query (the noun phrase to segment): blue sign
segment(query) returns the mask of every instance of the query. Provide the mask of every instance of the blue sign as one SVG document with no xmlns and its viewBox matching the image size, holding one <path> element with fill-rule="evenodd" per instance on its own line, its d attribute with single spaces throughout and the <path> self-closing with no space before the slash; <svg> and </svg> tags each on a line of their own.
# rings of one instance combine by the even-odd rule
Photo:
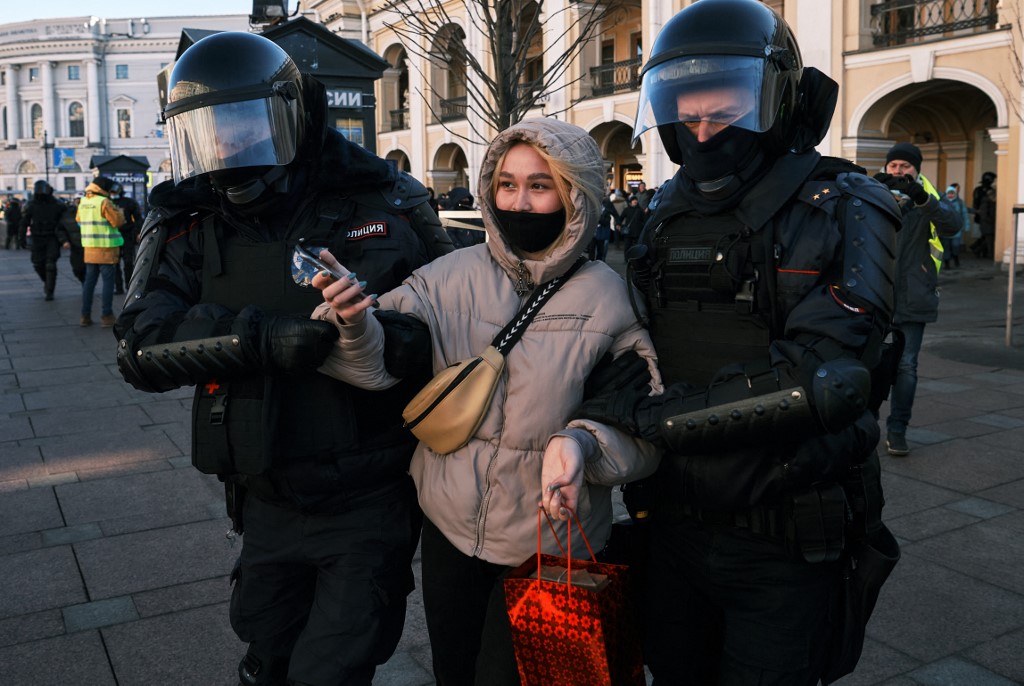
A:
<svg viewBox="0 0 1024 686">
<path fill-rule="evenodd" d="M 71 148 L 53 148 L 53 168 L 60 170 L 74 170 L 78 168 L 75 158 L 75 149 Z"/>
</svg>

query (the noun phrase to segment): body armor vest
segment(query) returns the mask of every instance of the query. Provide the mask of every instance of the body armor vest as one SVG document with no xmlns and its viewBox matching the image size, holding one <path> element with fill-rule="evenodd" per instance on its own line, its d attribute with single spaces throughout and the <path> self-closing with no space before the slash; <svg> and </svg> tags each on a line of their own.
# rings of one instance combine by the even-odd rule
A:
<svg viewBox="0 0 1024 686">
<path fill-rule="evenodd" d="M 262 474 L 271 469 L 288 475 L 287 491 L 293 501 L 304 492 L 331 492 L 371 487 L 383 479 L 391 480 L 406 470 L 415 441 L 401 426 L 397 394 L 411 395 L 403 384 L 381 392 L 363 391 L 315 372 L 285 377 L 258 374 L 197 388 L 193 406 L 194 458 L 221 460 L 227 473 Z M 323 299 L 319 290 L 294 284 L 289 265 L 293 249 L 300 235 L 311 245 L 329 248 L 336 255 L 344 254 L 347 231 L 308 222 L 308 233 L 295 226 L 288 238 L 265 243 L 248 240 L 231 230 L 222 232 L 216 219 L 208 218 L 203 225 L 203 278 L 201 302 L 220 304 L 237 312 L 254 302 L 268 315 L 289 314 L 307 315 Z M 391 278 L 395 249 L 364 251 L 360 258 L 346 265 L 390 289 L 398 284 Z M 334 468 L 335 463 L 352 462 L 352 468 Z M 311 483 L 291 483 L 306 476 Z M 310 468 L 311 460 L 322 468 Z M 328 235 L 322 229 L 333 228 Z"/>
<path fill-rule="evenodd" d="M 736 362 L 763 358 L 770 342 L 768 293 L 765 284 L 765 242 L 760 233 L 752 231 L 733 216 L 696 217 L 683 215 L 670 219 L 657 228 L 653 235 L 653 260 L 649 298 L 651 335 L 657 349 L 674 352 L 672 356 L 660 355 L 659 364 L 667 384 L 682 382 L 702 386 L 707 385 L 723 366 Z"/>
</svg>

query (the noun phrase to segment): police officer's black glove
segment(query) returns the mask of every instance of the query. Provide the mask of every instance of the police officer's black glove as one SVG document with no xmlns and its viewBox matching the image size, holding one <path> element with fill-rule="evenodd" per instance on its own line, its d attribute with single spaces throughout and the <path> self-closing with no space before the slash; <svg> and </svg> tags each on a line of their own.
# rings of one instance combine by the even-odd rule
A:
<svg viewBox="0 0 1024 686">
<path fill-rule="evenodd" d="M 878 173 L 874 177 L 892 190 L 895 190 L 911 198 L 915 205 L 922 205 L 927 202 L 929 195 L 924 189 L 923 186 L 910 175 L 895 176 L 885 173 Z"/>
<path fill-rule="evenodd" d="M 620 428 L 634 435 L 639 435 L 636 411 L 639 403 L 649 395 L 651 377 L 647 362 L 634 351 L 629 351 L 613 361 L 608 353 L 601 360 L 588 377 L 584 385 L 584 401 L 576 415 L 577 418 L 589 419 Z"/>
<path fill-rule="evenodd" d="M 244 350 L 249 358 L 257 360 L 264 372 L 288 374 L 313 371 L 320 366 L 331 350 L 339 335 L 337 328 L 329 323 L 297 315 L 270 316 L 250 305 L 240 312 L 233 327 L 234 332 L 241 335 Z"/>
</svg>

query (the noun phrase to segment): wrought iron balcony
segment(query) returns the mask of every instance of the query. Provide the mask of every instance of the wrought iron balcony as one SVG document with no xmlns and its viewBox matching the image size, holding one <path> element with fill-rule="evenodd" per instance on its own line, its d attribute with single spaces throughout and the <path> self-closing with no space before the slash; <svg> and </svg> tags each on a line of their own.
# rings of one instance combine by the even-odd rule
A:
<svg viewBox="0 0 1024 686">
<path fill-rule="evenodd" d="M 398 109 L 390 110 L 389 113 L 390 126 L 389 131 L 406 130 L 410 128 L 409 119 L 409 108 Z"/>
<path fill-rule="evenodd" d="M 467 101 L 467 97 L 463 96 L 458 98 L 442 99 L 439 102 L 439 114 L 441 122 L 462 119 L 466 119 Z"/>
<path fill-rule="evenodd" d="M 639 58 L 602 65 L 590 69 L 593 95 L 598 97 L 624 91 L 637 90 L 640 85 L 640 75 L 641 62 Z"/>
<path fill-rule="evenodd" d="M 998 21 L 997 0 L 885 0 L 870 7 L 873 44 L 877 47 L 888 47 L 913 42 L 924 37 L 971 33 L 994 29 Z"/>
</svg>

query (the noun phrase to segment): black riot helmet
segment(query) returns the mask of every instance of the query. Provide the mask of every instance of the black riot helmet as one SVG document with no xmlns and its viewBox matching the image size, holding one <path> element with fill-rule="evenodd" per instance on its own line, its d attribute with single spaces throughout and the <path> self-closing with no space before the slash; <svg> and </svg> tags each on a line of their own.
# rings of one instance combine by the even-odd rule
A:
<svg viewBox="0 0 1024 686">
<path fill-rule="evenodd" d="M 53 191 L 52 186 L 47 182 L 43 180 L 39 180 L 34 183 L 33 190 L 33 195 L 52 195 Z"/>
<path fill-rule="evenodd" d="M 167 124 L 173 175 L 176 183 L 195 176 L 208 175 L 216 186 L 225 189 L 228 199 L 239 204 L 251 202 L 285 175 L 284 167 L 296 158 L 303 138 L 306 120 L 303 104 L 302 77 L 294 62 L 284 50 L 265 37 L 245 32 L 221 32 L 201 39 L 187 49 L 173 67 L 168 84 L 168 101 L 162 113 Z"/>
<path fill-rule="evenodd" d="M 669 20 L 654 41 L 648 62 L 643 68 L 639 107 L 634 129 L 634 142 L 645 131 L 657 126 L 670 158 L 678 164 L 684 164 L 676 124 L 682 124 L 697 114 L 687 110 L 685 96 L 726 92 L 733 96 L 731 105 L 700 112 L 700 119 L 754 132 L 761 147 L 776 155 L 787 149 L 792 138 L 798 86 L 803 69 L 799 48 L 787 24 L 776 12 L 758 0 L 700 0 L 685 8 Z"/>
</svg>

